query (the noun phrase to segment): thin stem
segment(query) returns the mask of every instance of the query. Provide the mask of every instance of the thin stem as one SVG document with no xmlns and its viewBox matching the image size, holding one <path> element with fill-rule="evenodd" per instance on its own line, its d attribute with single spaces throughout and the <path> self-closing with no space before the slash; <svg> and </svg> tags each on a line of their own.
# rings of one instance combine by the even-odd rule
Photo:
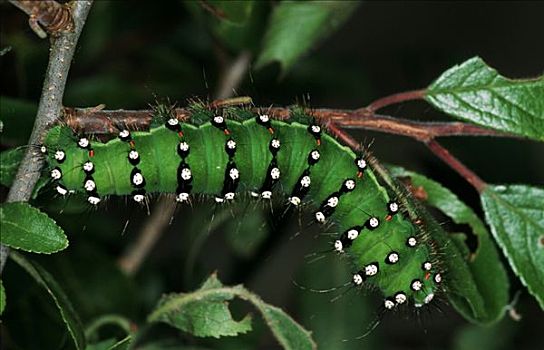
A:
<svg viewBox="0 0 544 350">
<path fill-rule="evenodd" d="M 220 80 L 219 87 L 215 95 L 215 99 L 225 99 L 231 97 L 235 94 L 235 90 L 240 84 L 250 64 L 252 55 L 249 51 L 244 51 L 239 55 L 223 73 Z"/>
<path fill-rule="evenodd" d="M 384 107 L 391 105 L 413 100 L 416 100 L 424 98 L 426 90 L 422 89 L 423 90 L 416 90 L 399 93 L 387 96 L 374 101 L 366 107 L 360 109 L 356 112 L 362 112 L 373 113 L 378 110 Z"/>
<path fill-rule="evenodd" d="M 115 314 L 106 314 L 99 317 L 95 319 L 86 327 L 85 332 L 85 336 L 88 340 L 92 340 L 96 341 L 98 337 L 98 333 L 100 329 L 104 326 L 109 325 L 114 325 L 118 327 L 127 335 L 132 332 L 134 327 L 131 323 L 131 321 L 123 316 Z"/>
<path fill-rule="evenodd" d="M 487 184 L 473 172 L 452 155 L 435 140 L 422 140 L 430 150 L 443 161 L 447 164 L 465 179 L 480 193 L 484 190 Z M 329 123 L 328 127 L 328 131 L 350 147 L 355 150 L 361 150 L 362 148 L 358 142 L 346 132 L 340 129 L 333 123 Z"/>
<path fill-rule="evenodd" d="M 426 146 L 437 156 L 443 161 L 447 164 L 459 174 L 467 181 L 480 193 L 484 190 L 487 184 L 473 172 L 462 163 L 455 157 L 446 149 L 442 146 L 435 140 L 431 140 L 426 142 Z"/>
<path fill-rule="evenodd" d="M 388 101 L 397 101 L 409 99 L 415 96 L 421 95 L 423 90 L 405 93 L 390 96 L 382 101 L 371 104 L 371 108 L 365 108 L 352 111 L 348 110 L 324 109 L 307 109 L 306 113 L 324 121 L 330 132 L 354 149 L 360 149 L 359 143 L 338 127 L 351 128 L 361 128 L 410 137 L 426 144 L 432 152 L 460 174 L 481 193 L 486 184 L 475 174 L 435 141 L 437 137 L 460 136 L 488 136 L 517 138 L 518 136 L 481 127 L 471 124 L 459 122 L 418 122 L 375 114 L 369 110 L 378 106 L 383 106 Z M 65 108 L 66 120 L 67 124 L 73 128 L 80 129 L 93 133 L 112 133 L 115 129 L 115 119 L 139 129 L 145 129 L 149 127 L 152 111 L 108 111 L 102 110 L 94 112 L 85 109 Z M 278 119 L 288 119 L 292 110 L 287 108 L 277 107 L 267 108 L 268 113 Z M 176 116 L 181 120 L 187 119 L 190 113 L 187 109 L 180 108 L 175 110 Z M 256 111 L 261 109 L 255 107 Z"/>
<path fill-rule="evenodd" d="M 333 119 L 338 125 L 344 128 L 351 128 L 371 130 L 405 136 L 416 139 L 423 142 L 439 137 L 462 136 L 484 136 L 507 137 L 517 138 L 518 136 L 489 129 L 480 127 L 472 124 L 459 122 L 420 122 L 390 117 L 390 116 L 374 114 L 370 117 L 361 115 L 356 112 L 349 115 Z"/>
<path fill-rule="evenodd" d="M 62 113 L 62 102 L 68 73 L 79 37 L 92 4 L 92 0 L 75 1 L 72 14 L 75 25 L 74 31 L 63 33 L 52 39 L 50 54 L 44 82 L 34 125 L 28 144 L 31 146 L 27 150 L 15 177 L 14 181 L 7 196 L 6 202 L 29 201 L 32 191 L 41 174 L 41 170 L 44 160 L 38 151 L 37 147 L 31 147 L 41 143 L 46 132 L 60 117 Z M 10 249 L 1 245 L 0 252 L 0 274 L 3 269 Z"/>
<path fill-rule="evenodd" d="M 337 126 L 345 128 L 360 128 L 410 137 L 424 142 L 438 137 L 459 136 L 475 136 L 518 137 L 518 136 L 481 127 L 471 124 L 459 122 L 417 122 L 404 119 L 394 118 L 390 116 L 375 114 L 370 114 L 366 111 L 356 110 L 318 109 L 307 109 L 306 113 L 327 123 L 334 122 Z M 85 109 L 65 107 L 64 111 L 66 124 L 76 130 L 81 130 L 87 133 L 98 134 L 109 134 L 117 132 L 115 124 L 119 123 L 138 130 L 148 129 L 152 119 L 153 110 L 103 110 L 95 108 Z M 255 111 L 263 110 L 278 119 L 288 119 L 292 110 L 281 107 L 265 108 L 255 108 Z M 183 108 L 179 108 L 174 111 L 179 120 L 186 120 L 190 115 L 190 110 Z"/>
<path fill-rule="evenodd" d="M 128 275 L 132 275 L 139 270 L 140 266 L 165 230 L 174 214 L 176 206 L 175 201 L 170 197 L 161 199 L 155 207 L 153 212 L 144 223 L 142 228 L 138 234 L 135 242 L 131 245 L 128 248 L 118 261 L 119 268 Z"/>
<path fill-rule="evenodd" d="M 332 122 L 327 125 L 327 129 L 330 133 L 338 138 L 342 141 L 352 149 L 356 151 L 358 151 L 362 150 L 362 145 L 358 142 L 347 133 L 338 127 L 333 123 Z"/>
</svg>

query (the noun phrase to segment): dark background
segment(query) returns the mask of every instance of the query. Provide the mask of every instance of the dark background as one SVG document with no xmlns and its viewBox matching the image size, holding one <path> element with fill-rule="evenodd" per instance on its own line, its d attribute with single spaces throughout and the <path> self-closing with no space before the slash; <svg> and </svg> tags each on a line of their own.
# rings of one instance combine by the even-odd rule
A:
<svg viewBox="0 0 544 350">
<path fill-rule="evenodd" d="M 271 223 L 267 210 L 236 210 L 233 218 L 215 222 L 209 230 L 211 213 L 205 204 L 179 212 L 135 278 L 124 277 L 115 267 L 115 261 L 138 234 L 146 218 L 141 209 L 125 205 L 124 199 L 111 199 L 105 209 L 91 213 L 76 202 L 67 204 L 41 196 L 36 205 L 47 209 L 66 230 L 72 244 L 67 251 L 40 259 L 67 290 L 86 323 L 103 313 L 120 313 L 140 324 L 163 292 L 194 290 L 214 269 L 226 284 L 243 283 L 271 303 L 282 307 L 314 333 L 322 348 L 339 349 L 377 348 L 504 349 L 532 349 L 542 345 L 540 330 L 543 313 L 517 280 L 512 277 L 511 296 L 520 293 L 517 308 L 524 318 L 517 323 L 508 318 L 493 328 L 485 329 L 467 324 L 443 302 L 440 307 L 421 314 L 396 314 L 385 317 L 380 326 L 363 341 L 341 342 L 364 333 L 374 317 L 380 299 L 351 291 L 333 304 L 331 294 L 318 294 L 296 287 L 292 281 L 315 288 L 326 288 L 342 284 L 350 275 L 330 257 L 312 264 L 303 255 L 324 249 L 326 240 L 292 222 Z M 357 108 L 388 94 L 425 87 L 448 68 L 477 54 L 503 75 L 512 78 L 534 77 L 543 73 L 544 2 L 367 2 L 363 3 L 345 25 L 295 64 L 281 79 L 277 65 L 249 71 L 236 93 L 252 96 L 256 105 L 289 105 L 310 97 L 311 107 Z M 95 1 L 72 66 L 65 96 L 65 106 L 87 107 L 105 103 L 108 108 L 142 109 L 165 95 L 183 105 L 187 97 L 213 98 L 225 60 L 236 58 L 237 51 L 222 47 L 203 21 L 195 19 L 182 2 Z M 2 149 L 26 143 L 40 92 L 48 55 L 48 42 L 37 37 L 26 24 L 27 16 L 6 2 L 1 3 L 1 46 L 13 49 L 0 58 L 1 72 L 2 118 L 7 133 L 2 136 Z M 532 141 L 479 138 L 456 138 L 442 141 L 450 150 L 487 182 L 544 185 L 543 146 Z M 52 305 L 12 263 L 7 264 L 5 285 L 8 293 L 8 308 L 2 324 L 3 343 L 18 349 L 39 348 L 40 344 L 55 344 L 50 348 L 64 348 L 63 328 Z M 417 170 L 443 183 L 480 212 L 477 192 L 417 142 L 400 137 L 360 131 L 352 133 L 361 141 L 369 143 L 379 160 Z M 275 342 L 261 325 L 250 335 L 218 342 L 197 340 L 160 326 L 145 330 L 143 342 L 157 337 L 187 344 L 203 344 L 215 348 L 275 348 Z M 423 102 L 413 102 L 387 108 L 383 112 L 394 116 L 424 120 L 447 120 Z M 131 222 L 122 236 L 126 220 Z"/>
</svg>

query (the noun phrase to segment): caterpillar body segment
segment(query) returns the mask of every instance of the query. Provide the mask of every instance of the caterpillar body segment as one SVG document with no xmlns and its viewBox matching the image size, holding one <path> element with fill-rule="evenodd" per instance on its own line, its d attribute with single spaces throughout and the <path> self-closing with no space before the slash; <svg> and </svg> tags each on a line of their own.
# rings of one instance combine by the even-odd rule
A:
<svg viewBox="0 0 544 350">
<path fill-rule="evenodd" d="M 435 253 L 418 226 L 401 214 L 397 203 L 389 196 L 387 188 L 381 185 L 364 159 L 349 148 L 340 144 L 321 127 L 307 118 L 289 122 L 272 119 L 265 115 L 245 112 L 239 120 L 228 119 L 223 115 L 210 115 L 207 122 L 177 122 L 172 118 L 148 131 L 129 131 L 121 128 L 118 136 L 105 143 L 74 135 L 68 127 L 59 126 L 52 129 L 45 142 L 46 151 L 52 179 L 60 194 L 79 192 L 87 194 L 89 203 L 96 206 L 104 197 L 112 195 L 131 196 L 135 202 L 143 202 L 147 193 L 175 193 L 177 202 L 184 202 L 194 195 L 206 195 L 220 205 L 236 199 L 244 192 L 259 200 L 268 200 L 282 196 L 287 206 L 304 206 L 313 212 L 314 221 L 319 224 L 329 224 L 339 233 L 333 243 L 334 250 L 347 256 L 353 267 L 353 285 L 367 285 L 379 289 L 385 296 L 383 307 L 391 309 L 408 302 L 420 307 L 431 301 L 442 279 L 435 262 Z"/>
</svg>

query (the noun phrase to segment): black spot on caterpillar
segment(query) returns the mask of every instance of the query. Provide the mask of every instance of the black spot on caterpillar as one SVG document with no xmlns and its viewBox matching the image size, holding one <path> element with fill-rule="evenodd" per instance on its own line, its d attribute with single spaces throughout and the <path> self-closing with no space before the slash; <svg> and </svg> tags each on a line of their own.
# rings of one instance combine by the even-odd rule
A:
<svg viewBox="0 0 544 350">
<path fill-rule="evenodd" d="M 105 143 L 92 140 L 85 136 L 75 136 L 71 129 L 59 125 L 49 132 L 43 150 L 47 155 L 50 174 L 57 192 L 62 196 L 72 192 L 86 193 L 89 204 L 96 205 L 107 195 L 128 195 L 138 203 L 144 202 L 148 193 L 175 193 L 177 203 L 191 202 L 192 196 L 205 194 L 220 206 L 235 200 L 243 193 L 248 193 L 256 200 L 266 201 L 282 196 L 287 206 L 310 208 L 316 223 L 330 225 L 338 233 L 332 248 L 339 254 L 347 256 L 354 269 L 352 285 L 375 287 L 385 295 L 384 308 L 391 309 L 409 302 L 421 306 L 431 301 L 442 279 L 432 245 L 427 244 L 417 224 L 404 217 L 399 206 L 369 168 L 364 155 L 354 153 L 350 148 L 341 145 L 310 117 L 295 108 L 290 122 L 275 120 L 267 115 L 237 108 L 210 110 L 195 104 L 190 120 L 182 122 L 162 111 L 162 123 L 148 131 L 130 131 L 120 124 L 117 137 Z"/>
</svg>

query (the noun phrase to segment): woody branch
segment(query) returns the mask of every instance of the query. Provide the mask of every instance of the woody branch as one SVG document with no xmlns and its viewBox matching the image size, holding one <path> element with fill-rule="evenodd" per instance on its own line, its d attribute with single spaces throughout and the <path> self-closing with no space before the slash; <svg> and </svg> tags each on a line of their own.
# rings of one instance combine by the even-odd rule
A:
<svg viewBox="0 0 544 350">
<path fill-rule="evenodd" d="M 49 59 L 33 129 L 28 144 L 33 145 L 40 144 L 48 129 L 62 116 L 62 101 L 68 74 L 77 43 L 92 4 L 92 0 L 77 1 L 73 6 L 69 19 L 74 21 L 75 27 L 73 31 L 62 32 L 52 39 Z M 7 196 L 6 202 L 12 202 L 29 201 L 34 187 L 39 178 L 44 159 L 33 148 L 29 146 L 19 167 L 13 183 Z M 2 245 L 0 249 L 0 274 L 3 268 L 9 253 L 9 248 Z M 29 1 L 19 1 L 18 4 L 29 4 Z"/>
<path fill-rule="evenodd" d="M 470 183 L 480 193 L 485 187 L 486 183 L 437 142 L 435 138 L 457 136 L 487 136 L 516 138 L 516 135 L 493 130 L 462 122 L 418 122 L 375 113 L 378 109 L 388 105 L 421 98 L 424 94 L 423 90 L 409 92 L 396 94 L 382 98 L 373 102 L 366 107 L 354 110 L 328 109 L 307 109 L 306 113 L 322 121 L 328 128 L 331 133 L 353 148 L 359 148 L 359 143 L 341 128 L 350 129 L 363 129 L 405 136 L 424 143 L 432 152 Z M 88 133 L 101 134 L 115 133 L 120 124 L 133 129 L 148 129 L 153 117 L 153 110 L 105 110 L 100 107 L 83 109 L 66 107 L 64 110 L 66 123 L 75 130 L 81 130 Z M 288 119 L 292 110 L 284 107 L 274 107 L 262 108 L 252 107 L 257 112 L 265 112 L 278 119 Z M 185 108 L 177 108 L 172 111 L 180 121 L 189 119 L 190 111 Z M 218 100 L 210 103 L 210 108 L 218 108 L 229 104 L 229 100 Z"/>
</svg>

